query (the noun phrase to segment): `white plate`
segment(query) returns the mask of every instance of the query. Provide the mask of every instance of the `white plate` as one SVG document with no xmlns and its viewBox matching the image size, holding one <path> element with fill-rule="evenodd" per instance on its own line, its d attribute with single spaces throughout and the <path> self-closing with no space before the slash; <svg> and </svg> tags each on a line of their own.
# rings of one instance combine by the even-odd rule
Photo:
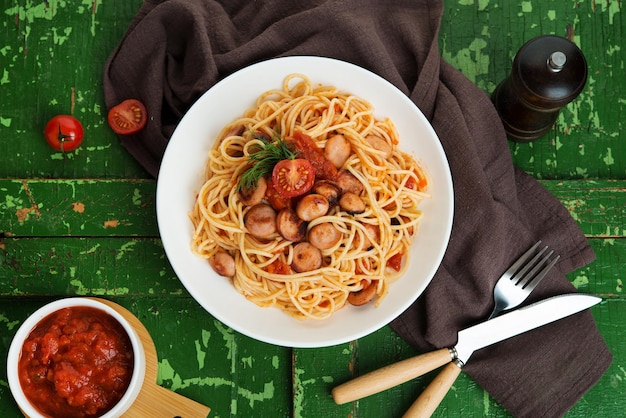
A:
<svg viewBox="0 0 626 418">
<path fill-rule="evenodd" d="M 184 116 L 171 138 L 162 161 L 157 186 L 157 210 L 158 224 L 165 251 L 174 270 L 190 294 L 213 316 L 236 331 L 265 342 L 288 347 L 321 347 L 334 345 L 358 339 L 388 324 L 410 306 L 424 290 L 431 280 L 443 257 L 451 231 L 453 212 L 453 189 L 448 163 L 439 139 L 423 114 L 402 92 L 382 78 L 358 66 L 329 58 L 298 56 L 268 60 L 243 69 L 222 80 L 203 95 Z M 373 104 L 376 118 L 390 117 L 400 135 L 400 148 L 414 156 L 426 171 L 432 196 L 420 205 L 425 215 L 411 248 L 410 263 L 407 273 L 389 286 L 389 292 L 377 308 L 372 304 L 360 307 L 347 306 L 325 320 L 298 320 L 275 308 L 260 308 L 237 292 L 228 280 L 217 275 L 205 260 L 193 254 L 189 248 L 194 230 L 188 216 L 203 180 L 208 153 L 223 126 L 240 116 L 245 110 L 253 106 L 257 97 L 268 90 L 281 88 L 284 77 L 292 73 L 304 73 L 313 84 L 322 83 L 361 97 Z"/>
</svg>

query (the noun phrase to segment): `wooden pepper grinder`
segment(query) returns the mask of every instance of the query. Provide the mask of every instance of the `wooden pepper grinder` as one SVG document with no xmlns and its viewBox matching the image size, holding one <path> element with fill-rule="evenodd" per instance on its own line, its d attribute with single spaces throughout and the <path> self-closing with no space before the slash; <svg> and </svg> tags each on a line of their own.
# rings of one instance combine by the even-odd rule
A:
<svg viewBox="0 0 626 418">
<path fill-rule="evenodd" d="M 500 116 L 509 139 L 516 142 L 530 142 L 543 136 L 550 130 L 557 118 L 560 109 L 572 101 L 580 94 L 587 80 L 587 63 L 581 50 L 567 39 L 552 35 L 543 35 L 530 40 L 516 54 L 509 77 L 502 81 L 492 94 L 492 100 Z"/>
</svg>

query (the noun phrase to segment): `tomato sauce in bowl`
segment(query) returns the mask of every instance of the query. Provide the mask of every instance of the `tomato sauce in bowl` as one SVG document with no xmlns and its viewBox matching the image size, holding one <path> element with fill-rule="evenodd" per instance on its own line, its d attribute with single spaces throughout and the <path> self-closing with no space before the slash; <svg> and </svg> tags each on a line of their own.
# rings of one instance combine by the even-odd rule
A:
<svg viewBox="0 0 626 418">
<path fill-rule="evenodd" d="M 15 338 L 9 353 L 8 375 L 11 389 L 22 411 L 29 416 L 74 418 L 79 417 L 102 417 L 117 416 L 131 405 L 141 388 L 145 371 L 145 357 L 141 343 L 133 330 L 123 317 L 106 305 L 93 300 L 76 298 L 51 303 L 57 308 L 42 308 L 25 321 Z"/>
</svg>

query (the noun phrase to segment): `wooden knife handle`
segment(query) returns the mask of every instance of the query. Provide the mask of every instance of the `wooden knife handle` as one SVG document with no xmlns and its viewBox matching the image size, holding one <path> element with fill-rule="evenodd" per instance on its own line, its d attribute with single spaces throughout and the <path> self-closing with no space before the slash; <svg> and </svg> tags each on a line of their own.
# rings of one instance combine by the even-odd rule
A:
<svg viewBox="0 0 626 418">
<path fill-rule="evenodd" d="M 423 418 L 431 416 L 443 399 L 462 370 L 456 363 L 452 362 L 445 367 L 435 379 L 434 379 L 403 416 L 403 418 Z"/>
<path fill-rule="evenodd" d="M 449 348 L 445 348 L 413 357 L 371 372 L 335 387 L 332 391 L 333 398 L 337 404 L 341 404 L 356 400 L 377 393 L 405 382 L 422 375 L 439 367 L 451 361 L 452 357 Z"/>
</svg>

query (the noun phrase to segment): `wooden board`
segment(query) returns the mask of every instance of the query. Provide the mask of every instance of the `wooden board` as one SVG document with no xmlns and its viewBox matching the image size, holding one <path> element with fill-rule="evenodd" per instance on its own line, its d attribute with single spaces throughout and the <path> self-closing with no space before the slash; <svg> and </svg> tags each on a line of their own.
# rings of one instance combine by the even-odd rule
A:
<svg viewBox="0 0 626 418">
<path fill-rule="evenodd" d="M 162 387 L 157 384 L 158 359 L 155 346 L 151 336 L 143 324 L 129 311 L 116 303 L 100 298 L 92 298 L 111 307 L 126 319 L 137 333 L 143 346 L 146 358 L 146 369 L 144 381 L 141 390 L 132 406 L 123 414 L 127 418 L 139 418 L 163 416 L 193 418 L 206 418 L 211 408 L 184 397 Z"/>
<path fill-rule="evenodd" d="M 387 327 L 357 341 L 323 349 L 290 349 L 257 342 L 224 326 L 201 308 L 187 293 L 168 264 L 159 239 L 155 213 L 155 181 L 133 160 L 106 125 L 102 85 L 102 67 L 144 0 L 108 0 L 56 1 L 0 0 L 0 251 L 0 359 L 5 358 L 12 335 L 27 316 L 51 299 L 75 295 L 107 298 L 129 310 L 145 327 L 155 342 L 158 386 L 212 407 L 209 417 L 400 417 L 432 378 L 428 375 L 352 404 L 336 406 L 329 393 L 333 386 L 352 377 L 417 353 Z M 571 418 L 622 416 L 626 406 L 624 391 L 626 383 L 626 300 L 623 289 L 626 248 L 626 143 L 623 136 L 626 101 L 625 48 L 626 19 L 621 1 L 535 0 L 498 1 L 480 0 L 447 1 L 439 38 L 442 56 L 488 94 L 508 75 L 514 54 L 525 41 L 542 34 L 569 36 L 584 51 L 589 63 L 589 80 L 581 96 L 563 110 L 553 130 L 538 142 L 509 146 L 514 163 L 540 180 L 568 208 L 589 239 L 598 260 L 567 276 L 580 291 L 601 295 L 605 301 L 591 310 L 615 358 L 608 372 L 565 416 Z M 509 417 L 508 413 L 462 373 L 434 417 Z M 74 112 L 85 124 L 86 138 L 83 147 L 71 154 L 59 154 L 48 148 L 40 132 L 53 114 Z M 0 417 L 18 417 L 20 413 L 10 395 L 4 367 L 0 362 Z"/>
</svg>

